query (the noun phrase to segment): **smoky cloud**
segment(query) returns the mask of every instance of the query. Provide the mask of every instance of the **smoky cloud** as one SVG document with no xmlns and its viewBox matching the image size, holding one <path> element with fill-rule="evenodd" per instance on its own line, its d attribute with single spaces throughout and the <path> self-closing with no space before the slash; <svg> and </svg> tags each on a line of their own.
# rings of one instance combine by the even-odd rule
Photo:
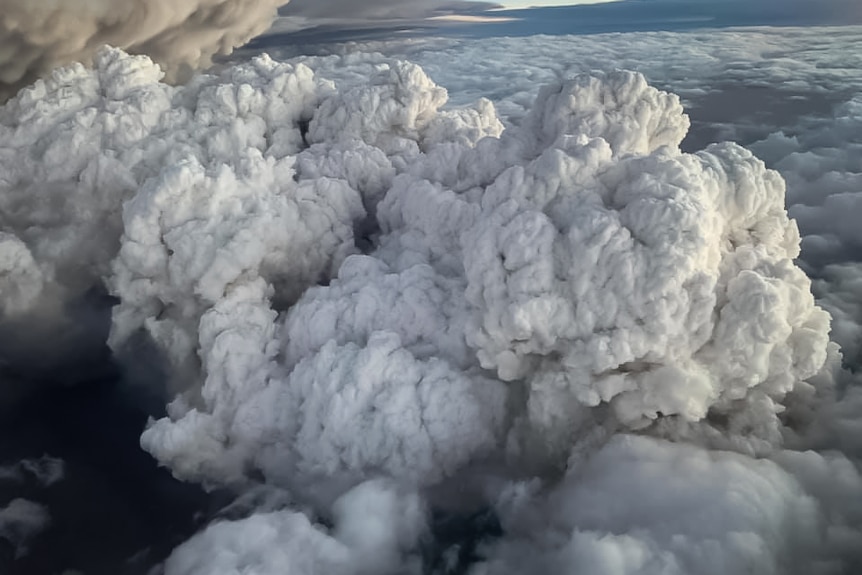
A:
<svg viewBox="0 0 862 575">
<path fill-rule="evenodd" d="M 88 62 L 99 47 L 105 44 L 112 44 L 133 52 L 147 54 L 163 66 L 170 78 L 183 79 L 194 70 L 206 66 L 213 55 L 229 53 L 269 27 L 279 5 L 284 4 L 286 0 L 122 0 L 118 1 L 86 0 L 71 0 L 60 2 L 48 0 L 0 0 L 0 101 L 5 100 L 18 89 L 57 66 L 77 61 Z"/>
<path fill-rule="evenodd" d="M 263 56 L 170 86 L 151 59 L 110 48 L 97 51 L 92 68 L 70 65 L 38 80 L 0 110 L 0 323 L 27 333 L 30 314 L 50 315 L 60 302 L 101 283 L 115 299 L 107 341 L 119 359 L 150 349 L 171 382 L 173 402 L 143 429 L 140 445 L 179 479 L 238 492 L 240 500 L 172 553 L 161 569 L 168 575 L 192 575 L 234 571 L 359 574 L 697 573 L 856 574 L 862 564 L 862 483 L 858 377 L 841 366 L 860 345 L 859 267 L 846 260 L 859 236 L 853 221 L 859 180 L 832 173 L 858 174 L 858 98 L 836 107 L 833 123 L 804 136 L 776 134 L 749 150 L 728 142 L 689 151 L 681 145 L 691 125 L 680 100 L 633 71 L 530 73 L 512 62 L 496 63 L 490 83 L 462 70 L 496 51 L 483 44 L 445 63 L 454 85 L 514 92 L 515 123 L 486 98 L 458 107 L 420 65 L 370 52 L 279 62 Z M 54 510 L 25 502 L 29 497 L 0 508 L 0 523 L 25 550 Z M 624 44 L 641 59 L 647 51 L 628 38 L 581 40 L 582 66 L 607 67 L 606 55 Z M 0 477 L 58 477 L 55 459 L 0 468 Z M 559 60 L 560 49 L 541 38 L 526 57 L 536 67 Z M 674 69 L 692 96 L 703 82 L 689 67 Z M 675 54 L 690 41 L 655 35 L 646 39 Z M 730 56 L 759 44 L 739 41 L 720 54 Z M 763 77 L 758 67 L 733 65 L 752 77 Z M 667 67 L 653 46 L 652 69 Z M 433 46 L 428 61 L 453 54 Z M 801 74 L 769 68 L 771 78 Z M 767 168 L 760 154 L 788 176 Z M 589 41 L 604 46 L 589 56 Z"/>
<path fill-rule="evenodd" d="M 163 567 L 167 575 L 191 575 L 250 568 L 258 572 L 421 573 L 430 560 L 480 573 L 588 572 L 678 573 L 750 570 L 767 573 L 849 573 L 859 565 L 862 513 L 850 503 L 862 495 L 856 457 L 848 431 L 857 428 L 856 393 L 837 393 L 843 373 L 828 314 L 815 303 L 810 280 L 799 266 L 800 233 L 785 209 L 785 181 L 745 148 L 725 142 L 688 154 L 679 147 L 691 124 L 677 96 L 654 88 L 637 72 L 597 72 L 554 80 L 540 90 L 517 125 L 506 128 L 490 100 L 447 108 L 447 92 L 415 64 L 369 53 L 325 58 L 318 71 L 301 61 L 277 62 L 265 55 L 178 86 L 166 85 L 151 59 L 105 48 L 95 56 L 93 69 L 70 65 L 23 90 L 0 111 L 0 211 L 9 302 L 3 317 L 21 317 L 44 305 L 31 284 L 52 295 L 75 291 L 74 284 L 103 283 L 115 298 L 108 344 L 119 354 L 141 338 L 158 350 L 177 391 L 165 414 L 144 429 L 140 445 L 178 478 L 249 494 L 263 487 L 276 495 L 236 517 L 221 518 L 175 550 Z M 499 517 L 498 534 L 467 557 L 456 547 L 428 552 L 438 510 Z"/>
<path fill-rule="evenodd" d="M 209 66 L 214 55 L 226 55 L 268 29 L 276 16 L 279 6 L 291 30 L 312 27 L 321 23 L 346 22 L 360 23 L 383 19 L 420 19 L 431 16 L 484 10 L 498 5 L 484 2 L 420 0 L 372 0 L 363 2 L 286 0 L 124 0 L 113 2 L 98 0 L 72 0 L 61 2 L 46 0 L 0 0 L 0 101 L 5 101 L 19 89 L 56 67 L 73 62 L 89 63 L 97 49 L 106 44 L 119 47 L 131 53 L 145 54 L 161 65 L 169 81 L 186 80 L 194 71 Z"/>
</svg>

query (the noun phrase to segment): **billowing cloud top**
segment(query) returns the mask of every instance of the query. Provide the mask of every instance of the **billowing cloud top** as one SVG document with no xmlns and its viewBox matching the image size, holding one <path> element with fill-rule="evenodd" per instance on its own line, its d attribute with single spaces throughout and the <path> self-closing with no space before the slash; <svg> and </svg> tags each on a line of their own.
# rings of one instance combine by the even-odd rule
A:
<svg viewBox="0 0 862 575">
<path fill-rule="evenodd" d="M 161 83 L 161 71 L 150 59 L 104 48 L 91 69 L 70 65 L 25 89 L 0 110 L 0 208 L 6 316 L 20 316 L 41 305 L 38 288 L 51 297 L 103 279 L 116 298 L 109 344 L 118 351 L 140 337 L 157 346 L 170 374 L 186 388 L 141 438 L 142 446 L 180 478 L 244 490 L 257 481 L 290 492 L 295 509 L 266 509 L 243 520 L 217 522 L 179 548 L 164 566 L 169 575 L 239 570 L 356 573 L 419 573 L 427 514 L 423 496 L 489 470 L 501 470 L 472 504 L 492 507 L 503 522 L 506 536 L 486 549 L 477 573 L 560 572 L 565 565 L 590 572 L 669 573 L 744 571 L 783 573 L 839 572 L 859 560 L 862 508 L 842 504 L 862 492 L 860 473 L 844 455 L 794 451 L 819 413 L 839 413 L 830 379 L 837 362 L 827 314 L 815 304 L 809 279 L 797 265 L 800 235 L 785 209 L 785 181 L 749 151 L 729 142 L 686 154 L 679 147 L 690 125 L 678 97 L 651 87 L 640 73 L 616 71 L 556 79 L 541 89 L 516 126 L 505 128 L 489 100 L 447 108 L 447 93 L 414 64 L 369 53 L 319 58 L 315 66 L 260 57 L 176 87 Z"/>
<path fill-rule="evenodd" d="M 24 90 L 0 111 L 0 192 L 9 316 L 24 314 L 41 300 L 22 296 L 35 285 L 52 294 L 103 278 L 118 300 L 109 344 L 120 350 L 134 337 L 147 337 L 160 349 L 172 376 L 188 387 L 144 433 L 140 443 L 180 478 L 239 488 L 261 480 L 308 504 L 301 511 L 269 510 L 244 520 L 216 524 L 178 549 L 165 566 L 167 573 L 206 573 L 254 563 L 264 574 L 295 564 L 299 572 L 417 572 L 425 514 L 420 492 L 468 476 L 477 464 L 564 480 L 549 492 L 501 479 L 483 499 L 507 525 L 507 538 L 486 550 L 486 573 L 552 571 L 561 564 L 687 573 L 712 564 L 780 573 L 790 549 L 802 572 L 851 558 L 859 516 L 830 499 L 823 479 L 842 469 L 842 493 L 857 493 L 862 483 L 846 458 L 783 451 L 784 442 L 830 394 L 829 316 L 815 305 L 807 276 L 796 266 L 800 236 L 784 207 L 784 181 L 745 148 L 721 143 L 689 155 L 679 148 L 690 124 L 677 97 L 655 89 L 634 71 L 587 74 L 546 85 L 516 127 L 505 129 L 487 99 L 463 108 L 445 108 L 447 93 L 414 64 L 367 54 L 325 58 L 319 74 L 301 62 L 278 63 L 264 56 L 175 88 L 160 82 L 161 70 L 147 58 L 105 48 L 92 69 L 70 66 Z M 849 527 L 840 533 L 827 529 L 825 515 Z M 326 78 L 328 70 L 341 70 L 337 83 Z M 661 479 L 666 468 L 677 483 Z"/>
</svg>

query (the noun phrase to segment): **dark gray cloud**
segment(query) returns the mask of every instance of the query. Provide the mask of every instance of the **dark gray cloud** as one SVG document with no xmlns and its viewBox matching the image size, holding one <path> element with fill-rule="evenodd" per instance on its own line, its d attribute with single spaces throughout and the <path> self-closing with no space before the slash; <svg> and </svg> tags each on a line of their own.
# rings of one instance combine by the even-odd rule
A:
<svg viewBox="0 0 862 575">
<path fill-rule="evenodd" d="M 120 0 L 112 3 L 95 0 L 74 0 L 59 2 L 44 0 L 0 0 L 0 102 L 19 88 L 57 66 L 76 61 L 89 61 L 95 51 L 104 44 L 110 44 L 137 53 L 147 54 L 163 65 L 169 74 L 180 79 L 192 70 L 207 65 L 214 54 L 226 54 L 268 28 L 282 0 Z"/>
</svg>

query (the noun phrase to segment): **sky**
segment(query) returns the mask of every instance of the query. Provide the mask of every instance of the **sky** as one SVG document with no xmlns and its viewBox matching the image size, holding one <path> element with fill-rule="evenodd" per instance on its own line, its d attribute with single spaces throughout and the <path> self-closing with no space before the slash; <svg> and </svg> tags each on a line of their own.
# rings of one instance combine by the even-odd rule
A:
<svg viewBox="0 0 862 575">
<path fill-rule="evenodd" d="M 509 1 L 500 2 L 505 8 L 524 8 L 544 6 L 562 6 L 582 4 L 593 4 L 610 2 L 616 0 L 548 0 L 544 1 L 518 0 L 511 0 Z"/>
</svg>

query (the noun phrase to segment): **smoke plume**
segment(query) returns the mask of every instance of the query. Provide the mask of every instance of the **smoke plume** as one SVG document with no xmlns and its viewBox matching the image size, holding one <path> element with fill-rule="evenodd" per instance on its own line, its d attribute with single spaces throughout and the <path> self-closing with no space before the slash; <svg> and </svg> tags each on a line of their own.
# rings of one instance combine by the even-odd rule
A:
<svg viewBox="0 0 862 575">
<path fill-rule="evenodd" d="M 171 79 L 184 79 L 194 70 L 206 66 L 214 54 L 227 54 L 268 28 L 279 6 L 287 0 L 66 0 L 59 2 L 52 0 L 0 0 L 0 102 L 16 91 L 57 66 L 74 62 L 89 62 L 96 50 L 104 44 L 111 44 L 135 53 L 147 54 L 160 64 Z"/>
<path fill-rule="evenodd" d="M 614 71 L 558 80 L 543 88 L 519 125 L 505 128 L 488 99 L 460 108 L 446 108 L 447 93 L 414 64 L 367 53 L 328 59 L 343 74 L 337 83 L 300 62 L 276 62 L 264 56 L 178 86 L 166 85 L 152 60 L 107 47 L 96 55 L 92 69 L 71 65 L 24 89 L 0 111 L 0 209 L 9 318 L 41 306 L 30 285 L 55 294 L 101 280 L 116 298 L 109 343 L 118 352 L 140 337 L 153 343 L 183 390 L 141 437 L 142 447 L 181 479 L 250 492 L 261 484 L 287 495 L 241 519 L 218 521 L 177 549 L 164 566 L 168 575 L 254 570 L 261 573 L 422 573 L 434 506 L 466 514 L 488 509 L 501 522 L 502 534 L 472 558 L 474 573 L 601 572 L 640 573 L 836 573 L 859 566 L 862 535 L 862 480 L 850 455 L 825 450 L 856 420 L 834 388 L 842 374 L 828 314 L 815 304 L 809 279 L 799 267 L 800 233 L 785 209 L 785 181 L 749 151 L 729 142 L 691 153 L 679 149 L 690 123 L 677 96 L 655 89 L 637 72 Z M 444 563 L 461 564 L 457 548 Z"/>
</svg>

